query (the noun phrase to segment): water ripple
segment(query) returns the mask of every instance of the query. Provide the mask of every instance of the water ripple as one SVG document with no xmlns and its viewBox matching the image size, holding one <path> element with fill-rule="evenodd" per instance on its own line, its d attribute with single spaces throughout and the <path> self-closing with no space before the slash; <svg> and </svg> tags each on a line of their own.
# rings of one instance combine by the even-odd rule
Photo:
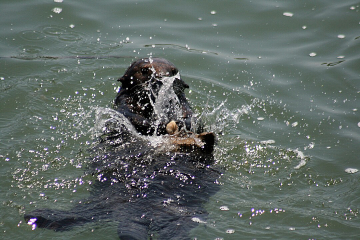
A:
<svg viewBox="0 0 360 240">
<path fill-rule="evenodd" d="M 44 26 L 42 30 L 43 33 L 49 36 L 55 36 L 59 39 L 63 41 L 73 42 L 81 40 L 84 38 L 83 34 L 79 32 L 73 30 L 68 27 L 58 26 Z"/>
<path fill-rule="evenodd" d="M 25 40 L 34 41 L 36 41 L 44 39 L 46 36 L 45 37 L 44 33 L 38 31 L 32 30 L 24 30 L 26 31 L 21 31 L 20 34 L 21 38 Z"/>
</svg>

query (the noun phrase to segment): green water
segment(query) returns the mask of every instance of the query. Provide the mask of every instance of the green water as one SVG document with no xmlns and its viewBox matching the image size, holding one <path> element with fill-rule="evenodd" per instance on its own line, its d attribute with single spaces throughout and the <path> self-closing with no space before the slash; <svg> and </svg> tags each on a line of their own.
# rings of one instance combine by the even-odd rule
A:
<svg viewBox="0 0 360 240">
<path fill-rule="evenodd" d="M 218 134 L 218 145 L 215 152 L 216 164 L 224 169 L 224 176 L 220 179 L 221 191 L 210 199 L 206 206 L 210 214 L 209 219 L 191 232 L 191 236 L 202 239 L 360 239 L 359 209 L 360 205 L 359 172 L 350 173 L 360 168 L 360 119 L 359 115 L 360 79 L 360 3 L 356 1 L 315 0 L 311 1 L 277 1 L 273 0 L 245 1 L 149 1 L 93 1 L 15 1 L 3 0 L 0 4 L 1 25 L 0 32 L 0 196 L 1 200 L 0 239 L 117 239 L 117 224 L 111 221 L 77 227 L 66 233 L 40 229 L 33 230 L 23 221 L 23 214 L 36 208 L 68 209 L 77 201 L 86 198 L 95 179 L 84 173 L 87 162 L 87 149 L 92 145 L 95 132 L 95 110 L 100 107 L 110 107 L 119 85 L 117 80 L 134 59 L 145 56 L 164 57 L 174 63 L 191 89 L 187 96 L 198 113 L 204 113 L 208 129 Z"/>
</svg>

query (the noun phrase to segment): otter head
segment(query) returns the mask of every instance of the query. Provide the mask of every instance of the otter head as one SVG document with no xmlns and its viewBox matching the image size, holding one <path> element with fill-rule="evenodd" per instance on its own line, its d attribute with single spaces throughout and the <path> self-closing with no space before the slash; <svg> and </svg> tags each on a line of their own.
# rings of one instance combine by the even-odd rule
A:
<svg viewBox="0 0 360 240">
<path fill-rule="evenodd" d="M 122 89 L 130 90 L 139 85 L 144 85 L 150 83 L 154 89 L 158 89 L 162 84 L 161 80 L 165 77 L 171 77 L 177 75 L 179 71 L 172 63 L 165 59 L 161 58 L 146 58 L 133 62 L 131 65 L 126 71 L 124 75 L 118 80 L 122 83 Z M 182 90 L 190 87 L 184 82 L 179 78 L 174 81 L 174 86 L 176 86 Z"/>
<path fill-rule="evenodd" d="M 171 121 L 175 121 L 180 124 L 179 126 L 190 130 L 193 117 L 193 113 L 189 104 L 185 96 L 184 90 L 189 87 L 181 78 L 178 70 L 172 63 L 165 59 L 161 58 L 146 58 L 135 61 L 130 66 L 119 80 L 122 84 L 121 88 L 116 97 L 115 102 L 115 108 L 122 113 L 128 118 L 138 131 L 144 134 L 152 134 L 155 130 L 157 134 L 162 134 L 166 133 L 165 129 L 167 124 Z"/>
</svg>

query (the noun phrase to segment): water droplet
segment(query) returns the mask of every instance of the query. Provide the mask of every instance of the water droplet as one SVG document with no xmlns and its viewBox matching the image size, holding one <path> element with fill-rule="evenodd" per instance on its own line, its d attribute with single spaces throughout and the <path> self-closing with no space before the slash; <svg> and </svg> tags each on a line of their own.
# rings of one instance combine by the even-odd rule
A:
<svg viewBox="0 0 360 240">
<path fill-rule="evenodd" d="M 359 170 L 355 168 L 349 168 L 345 169 L 345 172 L 348 173 L 352 174 L 358 172 Z"/>
<path fill-rule="evenodd" d="M 193 217 L 191 220 L 194 222 L 201 223 L 206 223 L 206 222 L 197 217 Z"/>
<path fill-rule="evenodd" d="M 53 12 L 59 14 L 62 12 L 62 8 L 60 8 L 56 7 L 52 9 Z"/>
<path fill-rule="evenodd" d="M 224 211 L 228 211 L 230 209 L 226 206 L 222 206 L 221 205 L 220 210 Z"/>
<path fill-rule="evenodd" d="M 283 15 L 288 17 L 292 17 L 294 14 L 290 12 L 284 12 Z"/>
<path fill-rule="evenodd" d="M 298 124 L 298 122 L 295 122 L 291 124 L 293 126 L 291 127 L 296 127 Z"/>
</svg>

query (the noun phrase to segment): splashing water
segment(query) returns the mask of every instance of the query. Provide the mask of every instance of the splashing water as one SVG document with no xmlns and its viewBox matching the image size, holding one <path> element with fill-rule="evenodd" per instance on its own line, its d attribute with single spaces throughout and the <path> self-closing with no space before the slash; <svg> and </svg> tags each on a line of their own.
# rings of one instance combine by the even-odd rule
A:
<svg viewBox="0 0 360 240">
<path fill-rule="evenodd" d="M 277 172 L 278 167 L 285 163 L 286 167 L 290 167 L 297 170 L 305 166 L 309 159 L 303 152 L 298 149 L 283 149 L 276 147 L 275 141 L 271 139 L 256 141 L 252 141 L 248 139 L 241 139 L 239 125 L 242 119 L 252 117 L 259 107 L 264 105 L 266 101 L 255 98 L 248 104 L 244 104 L 235 109 L 228 108 L 227 100 L 221 101 L 206 102 L 204 109 L 197 117 L 205 127 L 207 131 L 213 132 L 217 135 L 218 143 L 215 153 L 215 157 L 218 163 L 230 166 L 235 169 L 242 168 L 247 169 L 246 171 L 254 172 L 256 168 L 264 169 L 265 165 L 273 171 Z M 108 108 L 96 108 L 96 124 L 95 128 L 98 134 L 109 133 L 113 131 L 120 132 L 130 132 L 133 136 L 147 141 L 154 148 L 158 148 L 165 144 L 166 146 L 166 139 L 161 136 L 143 136 L 138 133 L 128 119 L 116 111 Z M 156 127 L 160 124 L 161 120 L 170 121 L 174 119 L 181 119 L 182 114 L 181 105 L 173 87 L 175 79 L 180 78 L 179 73 L 175 76 L 169 77 L 163 77 L 156 81 L 161 81 L 162 85 L 157 93 L 148 93 L 157 95 L 156 101 L 151 101 L 156 117 Z M 271 164 L 274 168 L 267 166 L 267 164 L 271 159 Z M 235 156 L 232 152 L 236 152 Z"/>
<path fill-rule="evenodd" d="M 163 122 L 169 122 L 173 120 L 177 120 L 182 119 L 182 113 L 181 104 L 179 99 L 174 90 L 174 82 L 176 79 L 180 79 L 180 75 L 178 72 L 175 76 L 167 77 L 163 77 L 160 79 L 154 79 L 157 81 L 161 81 L 162 85 L 158 93 L 150 92 L 154 95 L 157 95 L 156 101 L 149 101 L 152 105 L 156 117 L 155 126 L 159 126 Z M 152 99 L 150 95 L 148 99 Z"/>
<path fill-rule="evenodd" d="M 180 79 L 180 75 L 178 72 L 175 76 L 167 77 L 155 78 L 155 74 L 153 72 L 153 77 L 154 81 L 149 81 L 149 84 L 145 88 L 150 103 L 154 112 L 153 117 L 155 120 L 153 124 L 155 130 L 151 140 L 150 141 L 151 145 L 157 146 L 163 142 L 162 138 L 156 135 L 157 128 L 159 128 L 161 124 L 167 123 L 173 120 L 178 121 L 183 119 L 182 107 L 179 99 L 175 92 L 177 87 L 175 81 L 175 80 Z M 94 129 L 96 138 L 102 135 L 108 135 L 114 133 L 121 133 L 128 132 L 135 137 L 149 140 L 149 136 L 144 136 L 138 133 L 129 120 L 122 114 L 112 109 L 99 107 L 94 109 L 95 113 L 95 124 Z M 191 122 L 194 130 L 196 125 L 195 121 Z M 155 73 L 155 68 L 151 70 Z"/>
<path fill-rule="evenodd" d="M 216 161 L 221 165 L 226 166 L 232 169 L 246 169 L 246 172 L 260 172 L 273 174 L 283 168 L 298 170 L 308 164 L 309 158 L 304 152 L 299 149 L 283 149 L 279 147 L 273 139 L 260 140 L 241 138 L 241 129 L 240 125 L 243 118 L 249 122 L 250 119 L 256 119 L 258 109 L 269 103 L 265 101 L 254 97 L 249 104 L 244 104 L 236 108 L 232 109 L 228 107 L 227 100 L 219 102 L 214 101 L 211 105 L 207 102 L 204 112 L 201 113 L 200 118 L 209 131 L 213 132 L 217 135 L 218 143 L 214 153 Z M 255 125 L 257 120 L 251 120 Z M 257 169 L 261 171 L 254 171 Z"/>
<path fill-rule="evenodd" d="M 139 135 L 138 133 L 129 120 L 122 114 L 112 109 L 108 108 L 99 107 L 95 109 L 95 124 L 94 128 L 95 132 L 95 136 L 99 136 L 104 134 L 108 134 L 114 132 L 120 133 L 125 131 L 126 132 L 130 131 L 133 135 Z"/>
<path fill-rule="evenodd" d="M 227 100 L 224 100 L 217 105 L 211 107 L 208 102 L 206 105 L 205 110 L 199 117 L 208 128 L 208 131 L 212 131 L 212 132 L 224 134 L 228 129 L 238 129 L 237 124 L 238 125 L 242 116 L 248 114 L 256 103 L 252 103 L 249 105 L 242 105 L 240 108 L 230 109 L 226 107 Z"/>
<path fill-rule="evenodd" d="M 96 118 L 95 124 L 93 130 L 95 138 L 96 137 L 110 136 L 125 133 L 129 133 L 131 137 L 137 139 L 141 139 L 148 143 L 152 148 L 165 149 L 160 147 L 163 145 L 169 146 L 166 143 L 167 139 L 162 136 L 152 135 L 154 136 L 149 136 L 141 135 L 124 115 L 120 113 L 115 110 L 108 108 L 99 107 L 94 109 Z M 117 138 L 112 140 L 113 144 L 127 144 L 127 139 Z"/>
</svg>

